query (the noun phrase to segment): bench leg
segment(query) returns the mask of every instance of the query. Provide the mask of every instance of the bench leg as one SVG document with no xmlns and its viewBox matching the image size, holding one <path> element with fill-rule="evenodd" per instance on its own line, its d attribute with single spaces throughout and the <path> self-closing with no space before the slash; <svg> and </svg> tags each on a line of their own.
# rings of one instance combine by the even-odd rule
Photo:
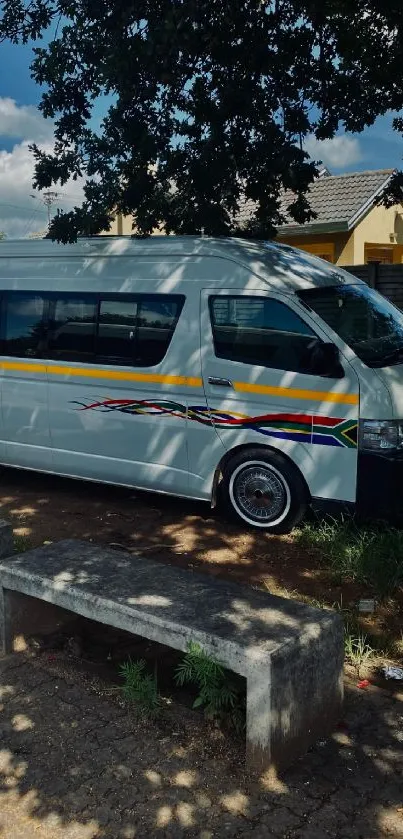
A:
<svg viewBox="0 0 403 839">
<path fill-rule="evenodd" d="M 22 652 L 28 648 L 30 638 L 33 634 L 40 635 L 53 634 L 76 620 L 76 615 L 62 608 L 37 598 L 9 589 L 0 587 L 0 655 L 5 655 L 16 652 Z"/>
<path fill-rule="evenodd" d="M 258 670 L 254 670 L 247 678 L 247 703 L 246 754 L 247 765 L 251 770 L 261 772 L 270 768 L 271 760 L 271 734 L 270 669 L 262 667 Z"/>
<path fill-rule="evenodd" d="M 13 531 L 10 523 L 0 518 L 0 559 L 7 558 L 12 556 L 14 552 L 14 546 Z"/>
<path fill-rule="evenodd" d="M 0 656 L 4 656 L 11 653 L 13 649 L 10 627 L 10 611 L 9 596 L 10 592 L 0 586 Z"/>
</svg>

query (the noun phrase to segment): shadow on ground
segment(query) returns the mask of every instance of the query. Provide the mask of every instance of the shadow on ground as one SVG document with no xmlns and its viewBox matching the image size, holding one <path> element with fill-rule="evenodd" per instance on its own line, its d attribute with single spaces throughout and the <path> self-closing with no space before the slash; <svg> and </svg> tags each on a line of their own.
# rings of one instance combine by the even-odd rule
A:
<svg viewBox="0 0 403 839">
<path fill-rule="evenodd" d="M 0 838 L 15 839 L 34 835 L 39 839 L 142 839 L 146 837 L 184 837 L 206 839 L 214 837 L 306 839 L 377 839 L 384 836 L 403 837 L 403 697 L 372 689 L 368 694 L 350 687 L 343 724 L 328 741 L 321 743 L 270 789 L 264 778 L 252 781 L 243 774 L 241 746 L 200 722 L 186 709 L 155 724 L 139 720 L 101 692 L 83 685 L 83 673 L 63 672 L 48 662 L 15 656 L 0 661 Z M 329 579 L 309 554 L 301 551 L 290 537 L 270 537 L 229 524 L 205 505 L 3 469 L 0 478 L 1 514 L 10 518 L 22 548 L 68 537 L 86 539 L 140 551 L 152 558 L 280 591 L 285 588 L 338 601 L 341 590 L 329 587 Z"/>
<path fill-rule="evenodd" d="M 83 683 L 73 670 L 61 671 L 50 664 L 16 655 L 0 661 L 0 836 L 5 839 L 18 839 L 32 835 L 41 839 L 124 839 L 150 837 L 184 837 L 204 839 L 215 837 L 306 839 L 377 839 L 384 836 L 403 837 L 403 696 L 392 696 L 374 688 L 368 695 L 350 687 L 343 722 L 330 740 L 321 743 L 270 788 L 265 778 L 247 779 L 242 770 L 241 748 L 186 710 L 176 717 L 168 712 L 157 724 L 137 719 L 123 707 Z"/>
</svg>

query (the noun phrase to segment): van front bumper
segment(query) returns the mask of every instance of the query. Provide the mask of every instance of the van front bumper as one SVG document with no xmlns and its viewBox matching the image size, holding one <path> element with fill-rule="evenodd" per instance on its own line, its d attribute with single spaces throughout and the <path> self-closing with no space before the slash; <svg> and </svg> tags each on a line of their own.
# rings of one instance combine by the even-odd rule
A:
<svg viewBox="0 0 403 839">
<path fill-rule="evenodd" d="M 358 456 L 357 473 L 357 484 L 356 505 L 357 513 L 374 518 L 403 519 L 403 452 L 395 452 L 391 454 L 384 454 L 368 452 L 360 452 Z"/>
</svg>

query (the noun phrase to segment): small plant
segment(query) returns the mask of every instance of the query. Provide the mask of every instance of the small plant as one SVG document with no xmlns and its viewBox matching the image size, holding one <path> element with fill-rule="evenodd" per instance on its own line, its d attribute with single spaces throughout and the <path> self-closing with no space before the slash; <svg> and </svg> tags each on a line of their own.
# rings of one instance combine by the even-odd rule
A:
<svg viewBox="0 0 403 839">
<path fill-rule="evenodd" d="M 245 710 L 245 703 L 236 684 L 232 682 L 228 672 L 216 661 L 205 653 L 199 644 L 189 641 L 187 648 L 187 652 L 176 670 L 175 679 L 177 685 L 182 686 L 186 684 L 195 684 L 199 692 L 193 704 L 194 708 L 203 707 L 207 716 L 222 720 L 229 719 L 236 731 L 240 732 L 245 726 L 244 716 Z"/>
<path fill-rule="evenodd" d="M 370 645 L 368 641 L 368 637 L 358 628 L 346 623 L 345 628 L 344 644 L 345 646 L 345 656 L 356 669 L 359 676 L 361 667 L 373 656 L 375 651 Z"/>
<path fill-rule="evenodd" d="M 31 548 L 31 543 L 28 537 L 20 535 L 14 535 L 14 548 L 17 553 L 23 553 Z"/>
<path fill-rule="evenodd" d="M 124 680 L 124 684 L 122 688 L 123 695 L 127 700 L 136 704 L 141 712 L 146 716 L 152 717 L 157 715 L 159 711 L 161 703 L 161 698 L 158 691 L 156 675 L 152 675 L 146 671 L 146 662 L 142 660 L 134 662 L 130 659 L 119 667 L 120 674 Z"/>
</svg>

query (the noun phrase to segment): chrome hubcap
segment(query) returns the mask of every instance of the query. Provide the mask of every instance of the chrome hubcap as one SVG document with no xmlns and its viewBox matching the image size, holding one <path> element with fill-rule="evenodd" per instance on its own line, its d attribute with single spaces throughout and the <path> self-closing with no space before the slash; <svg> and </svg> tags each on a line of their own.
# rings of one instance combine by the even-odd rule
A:
<svg viewBox="0 0 403 839">
<path fill-rule="evenodd" d="M 282 519 L 288 506 L 289 496 L 286 485 L 279 474 L 259 465 L 250 465 L 244 467 L 235 477 L 233 485 L 233 492 L 234 500 L 244 518 L 260 523 L 269 523 Z"/>
</svg>

